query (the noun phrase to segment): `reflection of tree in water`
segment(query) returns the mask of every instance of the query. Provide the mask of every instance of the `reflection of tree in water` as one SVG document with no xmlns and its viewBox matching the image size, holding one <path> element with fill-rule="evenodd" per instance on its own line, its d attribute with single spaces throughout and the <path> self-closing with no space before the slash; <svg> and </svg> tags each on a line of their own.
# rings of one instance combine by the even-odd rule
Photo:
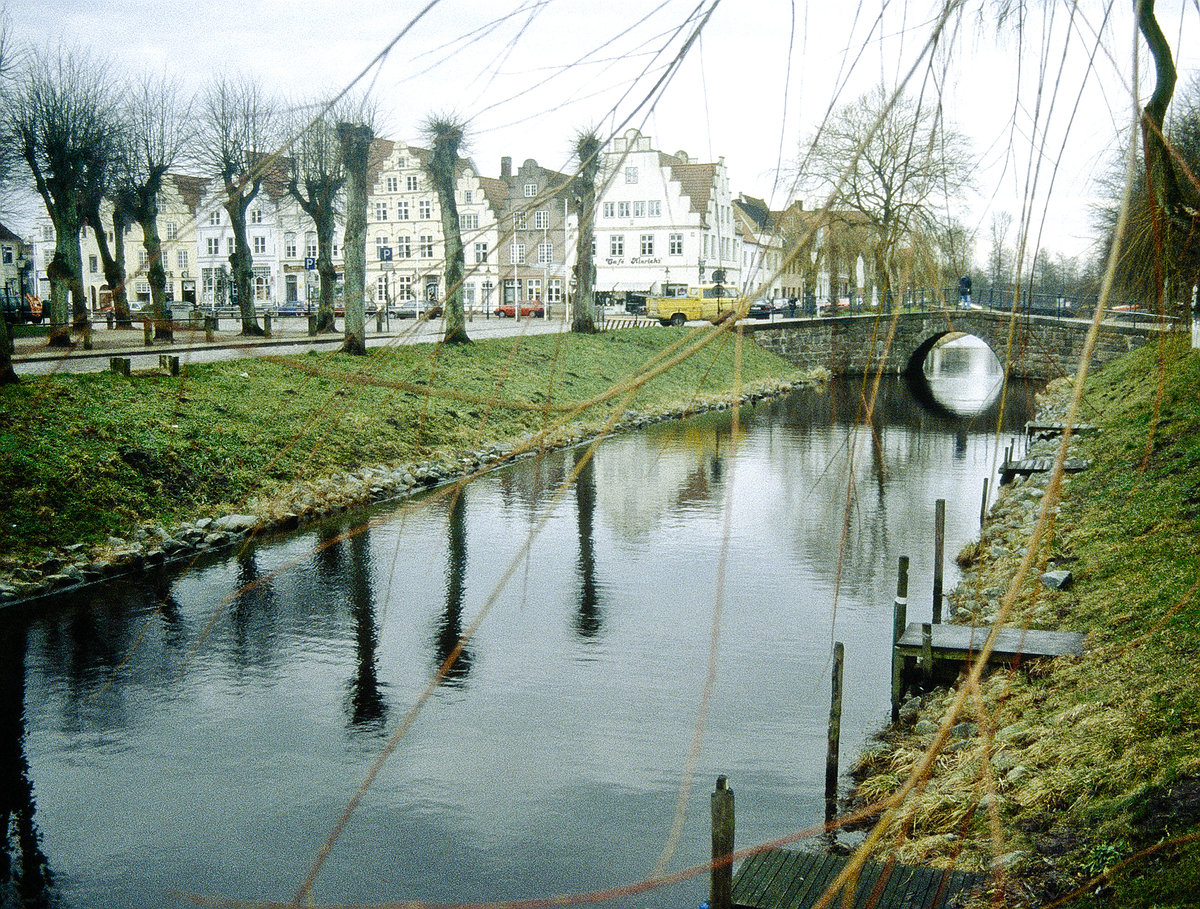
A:
<svg viewBox="0 0 1200 909">
<path fill-rule="evenodd" d="M 593 535 L 596 492 L 593 460 L 589 457 L 579 470 L 575 485 L 577 513 L 579 554 L 577 568 L 580 584 L 579 607 L 576 619 L 576 630 L 581 637 L 590 639 L 595 637 L 602 629 L 603 610 L 600 605 L 599 586 L 596 579 L 596 572 Z M 580 449 L 576 459 L 576 464 L 586 456 L 586 449 Z"/>
<path fill-rule="evenodd" d="M 351 723 L 356 726 L 381 725 L 388 709 L 381 693 L 377 670 L 378 635 L 374 612 L 368 531 L 361 530 L 352 536 L 349 542 L 352 566 L 349 576 L 349 588 L 350 604 L 355 626 L 356 656 L 356 674 L 350 685 L 351 689 L 349 702 Z M 328 548 L 337 548 L 342 544 L 336 544 Z"/>
<path fill-rule="evenodd" d="M 0 844 L 0 906 L 42 907 L 51 905 L 51 875 L 46 857 L 41 849 L 41 837 L 34 820 L 35 809 L 33 788 L 25 752 L 24 704 L 25 664 L 25 634 L 20 627 L 0 627 L 0 821 L 3 840 Z"/>
<path fill-rule="evenodd" d="M 465 577 L 467 564 L 465 491 L 461 486 L 449 496 L 447 517 L 448 533 L 448 557 L 446 573 L 446 608 L 438 626 L 435 642 L 435 651 L 438 667 L 442 667 L 456 650 L 462 633 L 462 606 L 465 588 Z M 452 665 L 445 672 L 445 685 L 460 686 L 465 682 L 471 668 L 472 656 L 465 646 L 458 654 Z"/>
<path fill-rule="evenodd" d="M 238 570 L 236 588 L 240 592 L 234 599 L 229 608 L 231 627 L 230 647 L 235 665 L 242 669 L 254 666 L 269 666 L 277 644 L 277 601 L 270 580 L 263 578 L 257 563 L 255 549 L 248 546 L 237 555 Z"/>
</svg>

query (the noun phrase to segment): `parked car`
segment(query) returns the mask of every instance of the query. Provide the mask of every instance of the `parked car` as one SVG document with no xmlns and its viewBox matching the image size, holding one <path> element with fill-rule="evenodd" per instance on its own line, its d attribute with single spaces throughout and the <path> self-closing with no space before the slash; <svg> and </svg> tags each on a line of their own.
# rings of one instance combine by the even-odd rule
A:
<svg viewBox="0 0 1200 909">
<path fill-rule="evenodd" d="M 757 298 L 751 302 L 748 312 L 748 317 L 758 319 L 767 319 L 772 316 L 774 309 L 773 301 L 767 296 Z"/>
<path fill-rule="evenodd" d="M 540 302 L 534 301 L 529 301 L 520 303 L 520 317 L 544 317 L 545 311 L 543 306 Z M 516 316 L 516 304 L 503 304 L 494 309 L 494 315 L 501 318 L 511 318 Z"/>
<path fill-rule="evenodd" d="M 299 301 L 288 301 L 279 305 L 276 311 L 278 316 L 292 316 L 299 315 L 304 311 L 302 305 Z"/>
<path fill-rule="evenodd" d="M 415 300 L 404 300 L 391 303 L 388 310 L 389 317 L 399 319 L 438 318 L 442 312 L 441 304 Z"/>
</svg>

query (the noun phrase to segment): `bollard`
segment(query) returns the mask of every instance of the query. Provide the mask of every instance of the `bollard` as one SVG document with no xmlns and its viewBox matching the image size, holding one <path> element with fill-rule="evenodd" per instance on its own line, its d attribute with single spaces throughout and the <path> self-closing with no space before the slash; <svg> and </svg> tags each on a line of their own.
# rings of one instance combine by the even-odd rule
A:
<svg viewBox="0 0 1200 909">
<path fill-rule="evenodd" d="M 836 813 L 837 783 L 839 766 L 840 726 L 841 722 L 844 654 L 844 646 L 842 642 L 835 642 L 831 684 L 831 702 L 827 742 L 827 754 L 825 784 L 826 820 L 831 820 Z"/>
<path fill-rule="evenodd" d="M 382 333 L 383 329 L 383 312 L 382 308 L 376 311 L 376 329 L 377 333 Z"/>
<path fill-rule="evenodd" d="M 159 355 L 159 367 L 173 376 L 179 376 L 180 372 L 180 358 L 176 355 L 164 355 Z"/>
<path fill-rule="evenodd" d="M 732 858 L 734 846 L 734 831 L 735 825 L 733 792 L 728 787 L 726 775 L 719 775 L 716 784 L 716 788 L 711 797 L 712 835 L 712 862 L 710 876 L 710 909 L 732 909 Z"/>
<path fill-rule="evenodd" d="M 989 485 L 989 478 L 985 477 L 983 480 L 983 487 L 980 511 L 980 522 L 981 528 L 984 524 L 986 519 L 987 504 Z"/>
<path fill-rule="evenodd" d="M 272 323 L 273 321 L 271 311 L 264 311 L 264 337 L 268 338 L 272 337 Z"/>
<path fill-rule="evenodd" d="M 110 357 L 110 372 L 127 377 L 131 376 L 131 361 L 129 358 L 117 357 Z"/>
<path fill-rule="evenodd" d="M 212 343 L 215 339 L 215 334 L 218 324 L 216 316 L 204 316 L 204 324 L 206 341 Z"/>
<path fill-rule="evenodd" d="M 908 556 L 900 556 L 898 570 L 897 588 L 894 605 L 892 647 L 892 722 L 898 721 L 899 715 L 900 701 L 903 694 L 903 659 L 897 654 L 896 647 L 905 630 L 907 623 L 906 611 L 907 607 L 909 560 Z"/>
<path fill-rule="evenodd" d="M 144 343 L 145 346 L 153 346 L 153 320 L 148 318 L 143 319 Z"/>
<path fill-rule="evenodd" d="M 945 534 L 945 499 L 937 499 L 935 507 L 935 543 L 933 593 L 933 623 L 941 623 L 942 613 L 943 569 Z"/>
<path fill-rule="evenodd" d="M 932 635 L 932 625 L 928 623 L 922 623 L 922 661 L 923 665 L 922 670 L 927 686 L 931 683 L 933 674 Z"/>
<path fill-rule="evenodd" d="M 314 337 L 317 333 L 317 315 L 311 313 L 308 317 L 308 334 Z"/>
<path fill-rule="evenodd" d="M 83 323 L 83 348 L 86 350 L 93 350 L 92 325 L 90 319 Z"/>
</svg>

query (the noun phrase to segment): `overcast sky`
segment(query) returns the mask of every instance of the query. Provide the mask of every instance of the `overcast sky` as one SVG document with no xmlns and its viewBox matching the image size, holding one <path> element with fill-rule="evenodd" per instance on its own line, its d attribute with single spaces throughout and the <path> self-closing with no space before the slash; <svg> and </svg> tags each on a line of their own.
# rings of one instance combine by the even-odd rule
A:
<svg viewBox="0 0 1200 909">
<path fill-rule="evenodd" d="M 948 29 L 934 55 L 925 54 L 938 5 L 924 0 L 866 5 L 778 0 L 723 0 L 658 95 L 653 90 L 713 0 L 362 0 L 351 4 L 329 0 L 28 0 L 8 6 L 17 38 L 35 45 L 85 46 L 134 73 L 167 71 L 199 90 L 214 72 L 231 71 L 253 75 L 294 103 L 348 86 L 399 34 L 409 29 L 360 83 L 380 103 L 385 136 L 419 141 L 419 125 L 430 112 L 458 111 L 472 123 L 471 155 L 484 175 L 497 175 L 501 155 L 566 168 L 572 135 L 590 123 L 609 131 L 627 120 L 652 136 L 657 147 L 709 160 L 725 157 L 734 190 L 783 204 L 804 192 L 776 178 L 832 106 L 851 99 L 882 81 L 891 87 L 916 64 L 912 89 L 941 99 L 948 121 L 971 138 L 980 161 L 976 193 L 950 202 L 985 237 L 992 210 L 1007 210 L 1018 220 L 1026 207 L 1052 249 L 1079 254 L 1090 241 L 1091 178 L 1113 158 L 1116 131 L 1129 121 L 1134 34 L 1130 0 L 1088 4 L 1082 13 L 1054 0 L 1033 3 L 1024 30 L 996 29 L 993 0 L 976 0 Z M 1157 9 L 1174 47 L 1194 46 L 1197 10 L 1161 0 Z M 1180 58 L 1181 89 L 1189 75 L 1191 59 Z"/>
</svg>

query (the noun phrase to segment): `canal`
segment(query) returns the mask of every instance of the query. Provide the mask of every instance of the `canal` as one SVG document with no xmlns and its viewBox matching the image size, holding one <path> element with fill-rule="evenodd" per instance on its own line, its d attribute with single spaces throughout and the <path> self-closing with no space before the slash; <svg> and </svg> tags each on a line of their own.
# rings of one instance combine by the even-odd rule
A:
<svg viewBox="0 0 1200 909">
<path fill-rule="evenodd" d="M 1030 415 L 1032 388 L 1011 383 L 999 416 L 994 363 L 953 345 L 938 352 L 931 380 L 943 404 L 924 410 L 899 379 L 881 383 L 870 422 L 862 414 L 863 381 L 845 380 L 742 410 L 738 434 L 725 411 L 606 440 L 586 464 L 579 449 L 526 459 L 469 483 L 458 497 L 441 493 L 340 518 L 175 572 L 137 578 L 0 619 L 0 793 L 7 823 L 0 873 L 0 900 L 69 907 L 160 907 L 191 893 L 226 899 L 292 900 L 341 813 L 392 736 L 421 705 L 317 874 L 313 895 L 318 902 L 477 902 L 599 890 L 641 881 L 659 864 L 678 871 L 708 859 L 709 794 L 717 774 L 727 774 L 737 797 L 737 846 L 771 840 L 821 823 L 831 644 L 843 640 L 847 654 L 842 770 L 888 717 L 891 604 L 898 556 L 912 557 L 909 619 L 926 621 L 931 609 L 934 504 L 947 499 L 947 589 L 957 580 L 952 555 L 977 534 L 982 481 L 994 477 L 999 453 Z M 621 906 L 694 907 L 706 896 L 708 879 L 702 877 L 623 899 Z M 479 625 L 428 700 L 422 695 L 466 628 Z M 678 846 L 668 858 L 676 809 L 689 768 L 695 768 Z"/>
</svg>

